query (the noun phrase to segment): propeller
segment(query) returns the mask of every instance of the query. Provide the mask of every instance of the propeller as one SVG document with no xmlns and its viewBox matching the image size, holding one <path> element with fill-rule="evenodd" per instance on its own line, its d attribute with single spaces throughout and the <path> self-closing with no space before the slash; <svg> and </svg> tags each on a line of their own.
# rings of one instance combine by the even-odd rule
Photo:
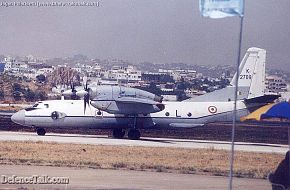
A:
<svg viewBox="0 0 290 190">
<path fill-rule="evenodd" d="M 89 107 L 90 105 L 90 90 L 92 89 L 88 88 L 87 78 L 86 75 L 83 79 L 84 85 L 84 90 L 80 91 L 79 94 L 81 98 L 83 95 L 84 99 L 84 114 L 85 114 L 87 103 Z"/>
<path fill-rule="evenodd" d="M 62 94 L 63 95 L 67 97 L 70 96 L 75 96 L 77 92 L 77 91 L 72 83 L 70 86 L 71 89 L 69 90 L 63 91 Z"/>
<path fill-rule="evenodd" d="M 75 88 L 74 84 L 72 82 L 71 85 L 71 90 L 72 94 L 71 95 L 71 99 L 76 99 L 76 95 L 77 91 Z"/>
</svg>

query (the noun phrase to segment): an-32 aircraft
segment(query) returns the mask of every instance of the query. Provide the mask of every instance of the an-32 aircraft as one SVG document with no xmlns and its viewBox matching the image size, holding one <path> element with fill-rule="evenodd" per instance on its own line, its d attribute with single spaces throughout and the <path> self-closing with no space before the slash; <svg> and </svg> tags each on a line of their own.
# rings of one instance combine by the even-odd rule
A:
<svg viewBox="0 0 290 190">
<path fill-rule="evenodd" d="M 162 102 L 162 98 L 151 93 L 136 89 L 117 86 L 101 86 L 89 88 L 86 84 L 84 90 L 74 91 L 78 96 L 83 97 L 83 100 L 55 100 L 38 102 L 33 107 L 22 110 L 16 113 L 11 117 L 12 121 L 18 124 L 35 128 L 38 135 L 45 135 L 45 128 L 70 128 L 74 127 L 83 128 L 108 128 L 113 130 L 113 137 L 118 138 L 124 138 L 126 129 L 128 132 L 128 138 L 136 140 L 140 138 L 140 128 L 155 128 L 194 127 L 201 126 L 205 124 L 220 121 L 232 121 L 234 105 L 235 76 L 228 87 L 185 101 L 179 102 Z M 237 111 L 238 118 L 246 115 L 269 102 L 271 102 L 278 97 L 275 95 L 265 95 L 264 91 L 265 87 L 265 70 L 266 50 L 258 48 L 250 48 L 246 53 L 240 65 L 240 71 L 238 84 L 239 88 L 238 92 Z"/>
</svg>

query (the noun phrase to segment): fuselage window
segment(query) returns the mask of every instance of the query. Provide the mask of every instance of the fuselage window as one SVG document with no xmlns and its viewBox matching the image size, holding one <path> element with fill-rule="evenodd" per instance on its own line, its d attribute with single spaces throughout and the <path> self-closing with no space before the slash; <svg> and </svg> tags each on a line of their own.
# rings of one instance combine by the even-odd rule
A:
<svg viewBox="0 0 290 190">
<path fill-rule="evenodd" d="M 168 116 L 170 115 L 169 112 L 166 112 L 165 115 Z"/>
<path fill-rule="evenodd" d="M 187 115 L 189 116 L 187 117 L 191 117 L 192 115 L 192 113 L 190 111 Z"/>
<path fill-rule="evenodd" d="M 53 113 L 52 111 L 51 118 L 55 120 L 59 118 L 59 114 L 55 111 Z"/>
<path fill-rule="evenodd" d="M 49 108 L 49 104 L 44 104 L 45 108 Z"/>
</svg>

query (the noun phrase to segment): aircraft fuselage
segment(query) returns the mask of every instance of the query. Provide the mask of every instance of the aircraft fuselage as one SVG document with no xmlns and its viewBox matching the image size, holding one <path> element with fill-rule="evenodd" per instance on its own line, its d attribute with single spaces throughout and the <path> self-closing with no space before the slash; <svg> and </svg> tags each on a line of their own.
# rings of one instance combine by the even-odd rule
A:
<svg viewBox="0 0 290 190">
<path fill-rule="evenodd" d="M 50 101 L 44 101 L 38 104 L 37 107 L 20 111 L 12 117 L 13 121 L 19 124 L 31 127 L 46 127 L 44 128 L 53 127 L 64 128 L 68 127 L 70 128 L 74 127 L 87 128 L 130 128 L 134 123 L 135 116 L 116 114 L 111 114 L 104 111 L 101 111 L 91 106 L 87 108 L 85 114 L 83 109 L 84 103 L 82 100 L 54 100 Z M 232 121 L 232 112 L 234 104 L 232 100 L 229 102 L 164 102 L 165 106 L 165 110 L 155 113 L 148 114 L 146 115 L 140 114 L 136 117 L 137 127 L 140 128 L 161 128 L 184 127 L 193 127 L 200 126 L 206 123 L 221 121 Z M 238 116 L 242 116 L 249 113 L 243 101 L 238 101 L 237 105 L 238 109 Z M 54 117 L 53 113 L 57 114 L 58 118 Z"/>
</svg>

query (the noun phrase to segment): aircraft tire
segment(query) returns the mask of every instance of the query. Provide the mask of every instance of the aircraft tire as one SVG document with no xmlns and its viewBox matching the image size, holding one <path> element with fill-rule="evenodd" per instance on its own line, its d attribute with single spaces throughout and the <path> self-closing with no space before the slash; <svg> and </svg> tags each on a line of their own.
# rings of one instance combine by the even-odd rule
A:
<svg viewBox="0 0 290 190">
<path fill-rule="evenodd" d="M 46 133 L 45 129 L 43 128 L 37 128 L 36 131 L 39 136 L 44 136 Z"/>
<path fill-rule="evenodd" d="M 141 136 L 141 134 L 139 130 L 135 129 L 130 129 L 128 133 L 128 138 L 131 140 L 139 140 Z"/>
<path fill-rule="evenodd" d="M 122 139 L 125 135 L 125 131 L 122 129 L 113 129 L 113 137 L 117 139 Z"/>
</svg>

